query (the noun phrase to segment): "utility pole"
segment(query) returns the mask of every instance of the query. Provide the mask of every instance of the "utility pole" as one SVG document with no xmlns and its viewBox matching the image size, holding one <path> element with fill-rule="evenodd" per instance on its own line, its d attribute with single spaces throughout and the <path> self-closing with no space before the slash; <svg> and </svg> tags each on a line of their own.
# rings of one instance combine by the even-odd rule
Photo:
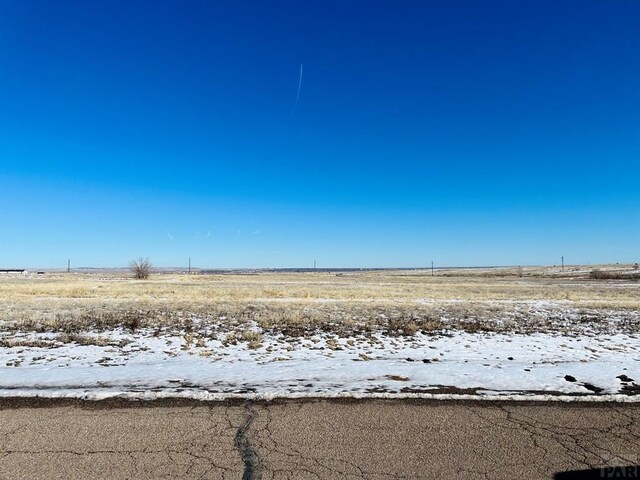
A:
<svg viewBox="0 0 640 480">
<path fill-rule="evenodd" d="M 431 276 L 434 276 L 434 263 L 435 262 L 431 261 Z"/>
<path fill-rule="evenodd" d="M 70 259 L 68 259 L 67 273 L 70 273 Z"/>
<path fill-rule="evenodd" d="M 561 269 L 563 273 L 564 271 L 564 256 L 561 256 Z"/>
<path fill-rule="evenodd" d="M 191 259 L 189 256 L 188 267 L 188 273 L 190 276 L 191 272 Z"/>
</svg>

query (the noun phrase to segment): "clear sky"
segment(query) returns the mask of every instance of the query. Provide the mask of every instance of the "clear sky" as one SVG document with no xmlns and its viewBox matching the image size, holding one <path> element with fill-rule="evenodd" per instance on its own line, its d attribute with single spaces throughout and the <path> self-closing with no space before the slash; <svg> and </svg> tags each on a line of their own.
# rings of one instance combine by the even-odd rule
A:
<svg viewBox="0 0 640 480">
<path fill-rule="evenodd" d="M 450 265 L 557 264 L 563 254 L 569 263 L 640 261 L 640 1 L 633 0 L 517 1 L 240 1 L 59 1 L 3 0 L 0 23 L 0 266 L 64 267 L 68 257 L 74 266 L 122 266 L 141 254 L 161 266 L 185 265 L 189 256 L 200 267 L 278 267 L 299 266 L 348 267 Z"/>
</svg>

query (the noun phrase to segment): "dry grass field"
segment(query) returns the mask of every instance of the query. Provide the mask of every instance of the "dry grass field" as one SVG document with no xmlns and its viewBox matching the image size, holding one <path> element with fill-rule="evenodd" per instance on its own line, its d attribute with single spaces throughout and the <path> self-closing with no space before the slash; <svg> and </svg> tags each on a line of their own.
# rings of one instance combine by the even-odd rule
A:
<svg viewBox="0 0 640 480">
<path fill-rule="evenodd" d="M 0 395 L 58 395 L 97 399 L 119 394 L 131 399 L 180 394 L 202 399 L 223 399 L 230 395 L 405 395 L 462 392 L 503 392 L 551 392 L 575 395 L 638 395 L 637 351 L 640 340 L 640 286 L 634 266 L 599 266 L 595 275 L 589 267 L 479 269 L 427 271 L 410 270 L 278 272 L 258 271 L 189 274 L 156 270 L 148 279 L 134 279 L 130 272 L 101 271 L 0 276 Z"/>
<path fill-rule="evenodd" d="M 247 336 L 252 336 L 250 326 L 257 326 L 259 330 L 288 335 L 298 335 L 320 330 L 347 334 L 377 330 L 403 335 L 447 329 L 529 332 L 554 330 L 571 331 L 588 324 L 597 330 L 637 332 L 640 312 L 640 286 L 634 266 L 599 266 L 597 271 L 610 273 L 606 279 L 593 278 L 592 267 L 566 267 L 562 273 L 558 267 L 449 270 L 437 270 L 433 277 L 429 271 L 391 271 L 275 273 L 193 275 L 156 273 L 147 280 L 136 280 L 126 273 L 48 273 L 44 275 L 0 275 L 0 331 L 52 331 L 74 333 L 115 328 L 196 329 L 212 325 Z"/>
</svg>

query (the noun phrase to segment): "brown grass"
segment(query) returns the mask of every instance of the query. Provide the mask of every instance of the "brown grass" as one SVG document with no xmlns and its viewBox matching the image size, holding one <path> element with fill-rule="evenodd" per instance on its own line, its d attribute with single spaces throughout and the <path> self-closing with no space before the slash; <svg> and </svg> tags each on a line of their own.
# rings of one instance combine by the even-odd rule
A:
<svg viewBox="0 0 640 480">
<path fill-rule="evenodd" d="M 47 340 L 35 339 L 13 338 L 0 338 L 0 348 L 28 348 L 32 347 L 39 348 L 49 348 L 55 346 L 55 342 Z"/>
<path fill-rule="evenodd" d="M 48 348 L 60 346 L 60 344 L 70 344 L 72 343 L 86 346 L 90 345 L 103 346 L 115 346 L 122 347 L 130 343 L 130 340 L 124 340 L 115 341 L 106 337 L 85 334 L 61 333 L 53 339 L 35 339 L 10 337 L 0 338 L 0 347 L 9 348 L 24 347 Z"/>
<path fill-rule="evenodd" d="M 217 334 L 216 325 L 223 325 L 222 330 L 235 332 L 228 342 L 248 342 L 255 346 L 262 343 L 254 327 L 262 331 L 297 336 L 323 331 L 344 335 L 369 333 L 377 329 L 395 335 L 436 332 L 452 325 L 470 332 L 519 328 L 525 331 L 550 327 L 553 319 L 536 317 L 522 303 L 542 300 L 559 303 L 574 309 L 631 312 L 640 311 L 640 283 L 589 279 L 590 268 L 584 268 L 571 278 L 525 267 L 511 271 L 447 271 L 432 277 L 428 272 L 403 271 L 352 272 L 338 275 L 330 273 L 262 273 L 258 275 L 154 275 L 150 280 L 142 281 L 115 275 L 93 274 L 62 274 L 40 277 L 0 277 L 0 330 L 49 331 L 77 334 L 93 329 L 98 331 L 120 327 L 131 332 L 141 328 L 170 328 L 193 332 L 209 326 L 206 335 L 214 338 Z"/>
</svg>

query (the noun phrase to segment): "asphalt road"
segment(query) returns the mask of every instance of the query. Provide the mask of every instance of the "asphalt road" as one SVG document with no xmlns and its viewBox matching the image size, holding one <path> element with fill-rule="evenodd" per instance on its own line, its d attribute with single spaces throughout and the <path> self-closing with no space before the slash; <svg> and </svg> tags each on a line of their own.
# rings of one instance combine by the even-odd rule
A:
<svg viewBox="0 0 640 480">
<path fill-rule="evenodd" d="M 610 404 L 515 403 L 383 401 L 295 401 L 264 403 L 205 403 L 174 401 L 144 403 L 23 400 L 0 400 L 0 479 L 182 478 L 281 479 L 500 478 L 550 479 L 559 472 L 590 467 L 640 463 L 640 405 Z"/>
</svg>

